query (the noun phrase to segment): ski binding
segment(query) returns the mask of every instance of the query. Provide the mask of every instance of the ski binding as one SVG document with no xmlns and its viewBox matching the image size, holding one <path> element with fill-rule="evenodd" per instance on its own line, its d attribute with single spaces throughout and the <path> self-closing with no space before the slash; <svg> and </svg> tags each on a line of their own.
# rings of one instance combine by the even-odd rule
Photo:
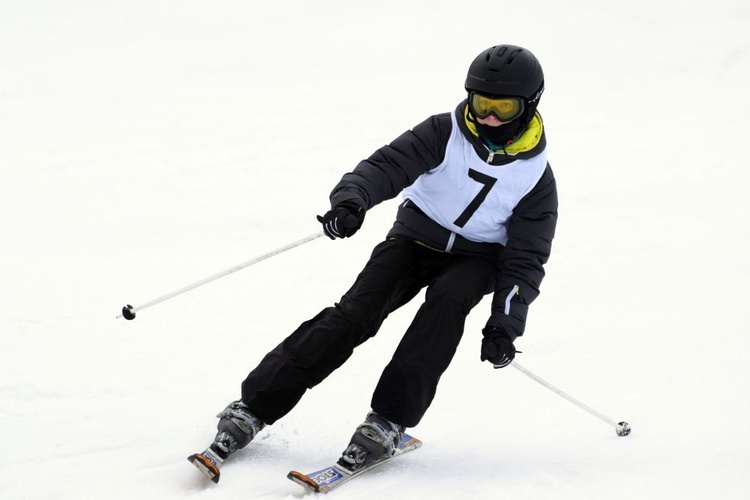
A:
<svg viewBox="0 0 750 500">
<path fill-rule="evenodd" d="M 402 455 L 417 449 L 422 446 L 422 441 L 405 433 L 393 455 L 377 462 L 375 462 L 366 467 L 353 472 L 337 464 L 306 474 L 293 470 L 288 473 L 287 478 L 304 487 L 311 491 L 318 493 L 327 493 L 339 487 L 352 479 L 376 468 Z"/>
</svg>

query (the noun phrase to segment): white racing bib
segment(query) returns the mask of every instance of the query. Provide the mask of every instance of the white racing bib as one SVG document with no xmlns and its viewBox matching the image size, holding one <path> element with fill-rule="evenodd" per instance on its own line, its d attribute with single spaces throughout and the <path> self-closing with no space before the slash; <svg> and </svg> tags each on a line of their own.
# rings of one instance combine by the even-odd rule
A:
<svg viewBox="0 0 750 500">
<path fill-rule="evenodd" d="M 471 143 L 465 139 L 458 126 L 455 113 L 451 113 L 452 128 L 443 163 L 422 175 L 410 186 L 403 191 L 403 198 L 412 201 L 430 218 L 453 233 L 475 242 L 507 243 L 507 224 L 518 202 L 531 191 L 544 173 L 547 163 L 546 149 L 533 158 L 515 160 L 505 165 L 494 166 L 487 163 L 477 155 Z"/>
</svg>

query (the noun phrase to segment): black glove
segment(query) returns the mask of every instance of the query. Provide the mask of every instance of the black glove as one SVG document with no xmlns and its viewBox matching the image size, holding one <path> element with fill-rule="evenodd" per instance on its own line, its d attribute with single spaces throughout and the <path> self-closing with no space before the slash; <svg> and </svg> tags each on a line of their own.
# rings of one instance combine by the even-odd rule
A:
<svg viewBox="0 0 750 500">
<path fill-rule="evenodd" d="M 364 220 L 365 212 L 362 208 L 348 204 L 341 204 L 328 211 L 322 216 L 317 216 L 317 220 L 322 223 L 324 232 L 330 239 L 350 237 L 355 234 L 362 225 Z"/>
<path fill-rule="evenodd" d="M 502 368 L 510 364 L 514 359 L 516 352 L 513 342 L 507 334 L 499 328 L 494 326 L 486 326 L 482 332 L 484 337 L 482 341 L 481 350 L 481 361 L 487 360 L 494 364 L 496 368 Z"/>
</svg>

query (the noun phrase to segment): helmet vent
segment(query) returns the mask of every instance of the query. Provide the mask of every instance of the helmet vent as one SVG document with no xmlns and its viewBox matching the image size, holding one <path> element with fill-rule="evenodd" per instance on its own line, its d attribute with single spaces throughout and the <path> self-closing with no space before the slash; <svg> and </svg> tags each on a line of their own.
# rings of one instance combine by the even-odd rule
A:
<svg viewBox="0 0 750 500">
<path fill-rule="evenodd" d="M 520 50 L 516 50 L 510 54 L 506 60 L 506 64 L 508 65 L 512 64 L 515 58 L 518 54 L 522 52 L 522 50 L 518 49 Z"/>
</svg>

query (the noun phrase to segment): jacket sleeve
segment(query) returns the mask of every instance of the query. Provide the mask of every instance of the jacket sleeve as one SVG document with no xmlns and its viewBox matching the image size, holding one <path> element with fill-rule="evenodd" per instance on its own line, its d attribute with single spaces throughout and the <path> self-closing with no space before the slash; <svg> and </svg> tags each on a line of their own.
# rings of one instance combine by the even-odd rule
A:
<svg viewBox="0 0 750 500">
<path fill-rule="evenodd" d="M 352 172 L 345 174 L 333 190 L 330 197 L 332 207 L 345 203 L 353 204 L 366 210 L 386 200 L 396 197 L 402 190 L 410 185 L 422 174 L 436 167 L 443 161 L 446 147 L 451 131 L 450 114 L 444 113 L 432 116 L 409 131 L 405 132 L 388 145 L 381 147 L 368 158 L 359 163 Z"/>
<path fill-rule="evenodd" d="M 493 297 L 491 315 L 487 325 L 498 327 L 510 336 L 513 340 L 524 333 L 528 306 L 538 297 L 540 285 L 545 275 L 543 266 L 549 258 L 557 220 L 558 198 L 555 178 L 549 164 L 545 171 L 532 191 L 521 200 L 515 209 L 508 226 L 508 241 L 502 254 L 495 293 Z"/>
</svg>

